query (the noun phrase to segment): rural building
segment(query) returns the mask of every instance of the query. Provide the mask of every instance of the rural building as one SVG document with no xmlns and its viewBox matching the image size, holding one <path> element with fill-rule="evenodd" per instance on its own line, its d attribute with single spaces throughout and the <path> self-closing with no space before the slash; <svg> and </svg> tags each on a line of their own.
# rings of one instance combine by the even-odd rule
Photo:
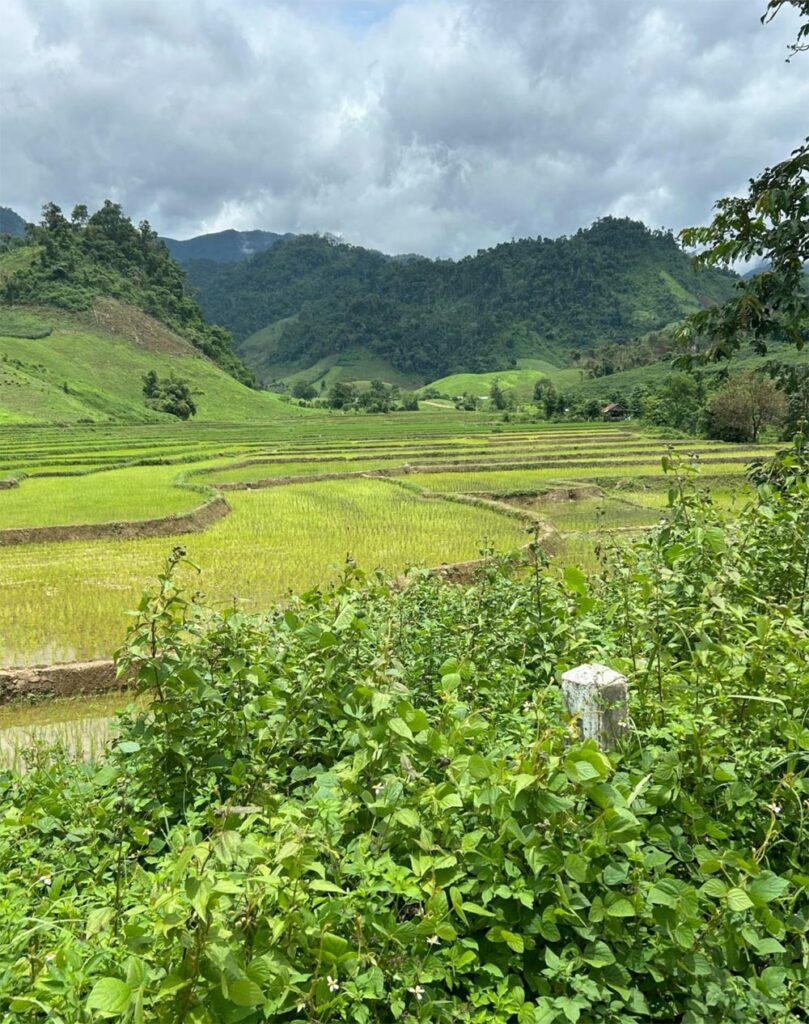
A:
<svg viewBox="0 0 809 1024">
<path fill-rule="evenodd" d="M 626 418 L 628 411 L 625 405 L 619 402 L 607 404 L 602 410 L 602 415 L 605 420 L 618 421 Z"/>
</svg>

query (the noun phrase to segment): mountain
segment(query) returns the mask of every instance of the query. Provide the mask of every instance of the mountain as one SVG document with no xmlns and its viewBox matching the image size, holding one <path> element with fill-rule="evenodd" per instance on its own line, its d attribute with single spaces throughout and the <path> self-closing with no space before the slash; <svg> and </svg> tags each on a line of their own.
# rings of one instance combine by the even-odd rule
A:
<svg viewBox="0 0 809 1024">
<path fill-rule="evenodd" d="M 0 207 L 0 235 L 9 235 L 24 238 L 26 234 L 26 223 L 23 218 L 10 208 L 4 207 Z"/>
<path fill-rule="evenodd" d="M 251 374 L 232 351 L 230 334 L 223 328 L 205 321 L 197 304 L 188 291 L 184 273 L 146 221 L 136 228 L 117 204 L 107 201 L 91 216 L 85 207 L 77 207 L 69 221 L 54 203 L 44 206 L 42 222 L 34 228 L 29 243 L 7 247 L 0 260 L 0 302 L 10 306 L 31 304 L 51 306 L 70 311 L 90 310 L 99 298 L 117 299 L 151 316 L 191 344 L 232 376 L 246 384 L 254 382 Z"/>
<path fill-rule="evenodd" d="M 544 360 L 560 366 L 600 345 L 623 342 L 660 328 L 701 307 L 729 298 L 737 275 L 715 269 L 697 273 L 670 233 L 650 230 L 640 223 L 608 216 L 570 237 L 525 239 L 502 244 L 457 261 L 411 257 L 399 260 L 327 237 L 308 235 L 285 240 L 243 262 L 233 264 L 191 263 L 187 271 L 205 316 L 232 330 L 236 349 L 263 381 L 303 374 L 317 381 L 340 367 L 341 376 L 362 378 L 372 366 L 375 373 L 422 383 L 454 373 L 502 370 Z"/>
<path fill-rule="evenodd" d="M 292 233 L 279 234 L 260 230 L 243 231 L 229 230 L 200 235 L 189 239 L 179 240 L 166 237 L 162 238 L 173 258 L 181 264 L 187 264 L 194 260 L 208 260 L 218 263 L 229 263 L 241 261 L 274 246 L 277 242 L 294 238 Z"/>
</svg>

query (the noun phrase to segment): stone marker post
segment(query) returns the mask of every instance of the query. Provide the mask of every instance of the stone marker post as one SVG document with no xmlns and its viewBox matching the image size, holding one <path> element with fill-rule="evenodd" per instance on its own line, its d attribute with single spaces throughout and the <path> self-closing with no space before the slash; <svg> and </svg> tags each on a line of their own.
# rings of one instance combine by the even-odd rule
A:
<svg viewBox="0 0 809 1024">
<path fill-rule="evenodd" d="M 593 663 L 583 665 L 562 674 L 563 695 L 568 712 L 574 716 L 578 716 L 582 738 L 594 738 L 605 751 L 614 749 L 625 731 L 628 712 L 628 691 L 626 677 L 606 666 Z"/>
</svg>

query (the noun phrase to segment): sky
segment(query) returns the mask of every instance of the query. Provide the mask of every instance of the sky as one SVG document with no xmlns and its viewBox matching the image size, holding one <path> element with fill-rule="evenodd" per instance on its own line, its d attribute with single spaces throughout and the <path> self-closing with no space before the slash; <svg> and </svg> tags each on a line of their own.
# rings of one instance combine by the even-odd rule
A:
<svg viewBox="0 0 809 1024">
<path fill-rule="evenodd" d="M 456 258 L 511 238 L 568 234 L 604 215 L 628 216 L 672 230 L 708 221 L 716 198 L 745 191 L 748 178 L 787 156 L 809 132 L 809 54 L 784 61 L 798 25 L 791 8 L 763 27 L 763 0 L 179 0 L 3 0 L 3 57 L 0 66 L 0 203 L 33 220 L 48 199 L 69 210 L 80 201 L 94 209 L 109 196 L 136 221 L 147 218 L 161 234 L 182 238 L 227 228 L 330 233 L 379 250 Z"/>
</svg>

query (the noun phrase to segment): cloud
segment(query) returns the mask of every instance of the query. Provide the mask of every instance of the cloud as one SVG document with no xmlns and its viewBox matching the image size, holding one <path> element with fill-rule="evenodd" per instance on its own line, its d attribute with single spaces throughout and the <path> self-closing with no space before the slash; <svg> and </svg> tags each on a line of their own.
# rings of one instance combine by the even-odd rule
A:
<svg viewBox="0 0 809 1024">
<path fill-rule="evenodd" d="M 715 198 L 744 188 L 748 177 L 787 154 L 805 135 L 809 88 L 804 57 L 785 64 L 786 44 L 796 36 L 796 19 L 785 13 L 765 28 L 758 23 L 764 0 L 575 0 L 310 0 L 300 2 L 183 0 L 158 5 L 137 0 L 6 0 L 4 66 L 0 83 L 0 201 L 33 218 L 43 201 L 100 203 L 107 195 L 121 202 L 134 219 L 148 218 L 161 232 L 181 237 L 225 227 L 328 232 L 387 251 L 457 256 L 514 236 L 567 234 L 609 212 L 675 228 L 707 220 Z"/>
</svg>

